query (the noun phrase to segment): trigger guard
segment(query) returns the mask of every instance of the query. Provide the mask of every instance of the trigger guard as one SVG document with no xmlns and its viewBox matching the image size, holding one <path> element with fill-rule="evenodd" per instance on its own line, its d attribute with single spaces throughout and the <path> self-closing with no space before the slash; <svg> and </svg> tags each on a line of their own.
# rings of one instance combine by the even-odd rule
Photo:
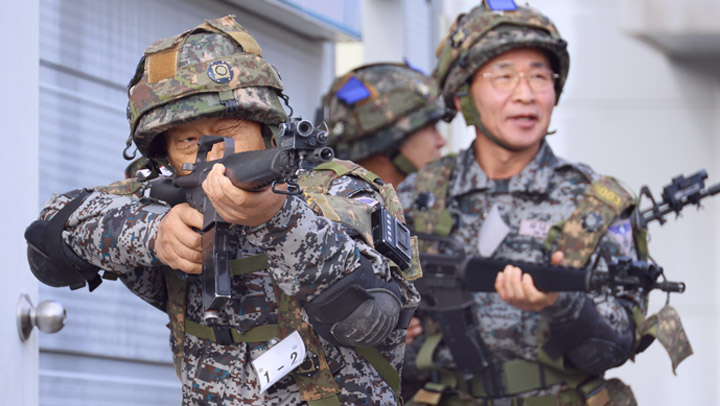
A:
<svg viewBox="0 0 720 406">
<path fill-rule="evenodd" d="M 295 182 L 291 181 L 280 181 L 274 180 L 271 185 L 271 189 L 274 193 L 286 195 L 298 195 L 303 192 L 302 188 Z M 287 190 L 276 189 L 277 184 L 287 184 Z"/>
</svg>

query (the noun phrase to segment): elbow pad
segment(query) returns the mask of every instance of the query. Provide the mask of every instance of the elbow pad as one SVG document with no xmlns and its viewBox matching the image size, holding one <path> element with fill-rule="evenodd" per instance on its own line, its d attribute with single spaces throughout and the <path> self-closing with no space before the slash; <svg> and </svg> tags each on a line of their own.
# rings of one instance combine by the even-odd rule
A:
<svg viewBox="0 0 720 406">
<path fill-rule="evenodd" d="M 375 276 L 369 260 L 361 256 L 361 266 L 350 274 L 345 276 L 311 301 L 303 304 L 306 312 L 318 334 L 333 344 L 352 347 L 363 346 L 374 346 L 385 340 L 399 324 L 403 311 L 397 281 L 384 282 Z M 404 324 L 409 323 L 410 316 L 402 317 Z"/>
<path fill-rule="evenodd" d="M 24 235 L 28 244 L 27 255 L 30 268 L 35 277 L 41 282 L 52 287 L 61 287 L 68 286 L 72 289 L 78 289 L 88 283 L 90 291 L 94 290 L 100 283 L 101 279 L 98 273 L 99 268 L 87 262 L 75 254 L 62 238 L 62 234 L 66 221 L 91 192 L 83 190 L 78 193 L 72 191 L 68 196 L 74 198 L 49 220 L 36 220 L 27 227 Z"/>
<path fill-rule="evenodd" d="M 551 339 L 543 345 L 543 349 L 550 357 L 555 358 L 561 355 L 576 368 L 584 372 L 595 375 L 601 374 L 607 369 L 621 365 L 632 356 L 633 335 L 634 327 L 623 333 L 618 333 L 608 325 L 598 312 L 592 300 L 586 299 L 584 303 L 578 318 L 569 322 L 551 325 Z"/>
</svg>

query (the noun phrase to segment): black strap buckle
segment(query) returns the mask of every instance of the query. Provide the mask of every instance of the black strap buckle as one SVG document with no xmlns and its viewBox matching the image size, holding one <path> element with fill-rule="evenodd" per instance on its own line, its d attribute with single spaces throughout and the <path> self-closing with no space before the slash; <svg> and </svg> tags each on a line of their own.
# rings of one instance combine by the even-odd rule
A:
<svg viewBox="0 0 720 406">
<path fill-rule="evenodd" d="M 312 350 L 308 350 L 306 354 L 306 358 L 298 367 L 296 371 L 299 375 L 306 377 L 311 377 L 317 373 L 320 369 L 320 364 L 319 357 Z"/>
<path fill-rule="evenodd" d="M 506 396 L 506 390 L 505 385 L 504 372 L 501 365 L 496 362 L 491 362 L 487 368 L 479 372 L 484 391 L 488 398 L 501 398 Z"/>
<path fill-rule="evenodd" d="M 232 328 L 228 326 L 212 326 L 215 338 L 215 343 L 222 345 L 227 345 L 234 344 L 234 339 L 233 341 L 231 330 Z"/>
</svg>

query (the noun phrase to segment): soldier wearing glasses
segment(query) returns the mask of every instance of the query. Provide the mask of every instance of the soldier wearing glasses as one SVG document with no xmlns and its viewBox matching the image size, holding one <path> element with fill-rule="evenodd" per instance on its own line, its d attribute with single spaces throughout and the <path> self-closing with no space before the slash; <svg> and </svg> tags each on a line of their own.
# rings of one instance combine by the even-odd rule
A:
<svg viewBox="0 0 720 406">
<path fill-rule="evenodd" d="M 458 18 L 438 50 L 438 64 L 434 72 L 448 106 L 455 106 L 477 135 L 472 145 L 455 156 L 444 157 L 407 178 L 398 189 L 408 220 L 417 232 L 449 237 L 459 242 L 466 256 L 478 255 L 500 259 L 603 269 L 612 258 L 621 256 L 644 257 L 644 237 L 632 230 L 627 216 L 634 202 L 630 195 L 612 179 L 598 175 L 586 165 L 573 163 L 556 156 L 545 139 L 569 70 L 567 45 L 552 22 L 536 9 L 516 6 L 512 1 L 486 1 Z M 495 278 L 496 293 L 474 293 L 471 311 L 491 366 L 470 372 L 457 370 L 447 342 L 431 320 L 424 319 L 424 332 L 410 345 L 404 385 L 415 381 L 432 381 L 415 395 L 413 403 L 455 405 L 579 405 L 636 404 L 630 388 L 616 379 L 604 379 L 605 371 L 624 363 L 644 347 L 641 328 L 647 307 L 647 292 L 629 290 L 618 296 L 601 293 L 538 291 L 531 277 L 516 267 L 508 266 Z M 608 221 L 586 202 L 597 183 L 621 197 L 616 215 Z M 572 241 L 595 241 L 573 245 L 564 242 L 569 235 L 578 237 Z"/>
</svg>

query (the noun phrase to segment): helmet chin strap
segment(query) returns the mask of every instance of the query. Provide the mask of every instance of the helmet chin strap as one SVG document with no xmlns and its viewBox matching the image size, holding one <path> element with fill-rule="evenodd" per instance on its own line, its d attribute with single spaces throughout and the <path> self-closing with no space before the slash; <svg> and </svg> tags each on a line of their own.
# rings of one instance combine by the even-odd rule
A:
<svg viewBox="0 0 720 406">
<path fill-rule="evenodd" d="M 459 100 L 462 113 L 467 125 L 477 127 L 487 138 L 500 147 L 513 152 L 518 152 L 522 150 L 522 148 L 517 148 L 510 146 L 503 142 L 490 132 L 483 124 L 473 100 L 469 93 L 469 85 L 466 84 L 460 88 L 457 94 Z M 546 133 L 549 134 L 555 133 L 554 131 Z"/>
<path fill-rule="evenodd" d="M 418 171 L 418 168 L 404 155 L 398 150 L 391 156 L 391 161 L 398 171 L 405 175 L 409 175 L 410 174 Z"/>
</svg>

